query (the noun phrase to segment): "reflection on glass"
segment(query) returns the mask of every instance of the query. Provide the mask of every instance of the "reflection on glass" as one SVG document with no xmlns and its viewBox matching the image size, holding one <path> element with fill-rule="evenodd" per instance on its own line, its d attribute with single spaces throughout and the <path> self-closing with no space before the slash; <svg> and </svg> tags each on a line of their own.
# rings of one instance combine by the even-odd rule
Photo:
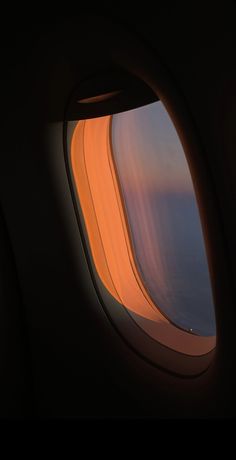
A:
<svg viewBox="0 0 236 460">
<path fill-rule="evenodd" d="M 215 317 L 207 263 L 199 215 L 190 174 L 184 152 L 174 127 L 161 101 L 140 108 L 112 116 L 111 128 L 111 150 L 125 210 L 135 263 L 145 288 L 156 307 L 174 323 L 181 328 L 203 336 L 215 336 Z"/>
</svg>

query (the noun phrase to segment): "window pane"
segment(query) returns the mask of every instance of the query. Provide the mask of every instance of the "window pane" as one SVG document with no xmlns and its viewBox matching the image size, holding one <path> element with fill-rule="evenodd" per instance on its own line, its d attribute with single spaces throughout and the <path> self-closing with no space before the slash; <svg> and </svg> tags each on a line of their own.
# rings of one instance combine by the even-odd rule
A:
<svg viewBox="0 0 236 460">
<path fill-rule="evenodd" d="M 191 178 L 184 152 L 174 127 L 162 103 L 159 101 L 140 108 L 112 116 L 111 137 L 112 153 L 127 219 L 129 235 L 131 240 L 135 262 L 143 283 L 150 297 L 158 309 L 179 327 L 203 336 L 215 336 L 215 317 L 207 262 L 200 220 Z"/>
</svg>

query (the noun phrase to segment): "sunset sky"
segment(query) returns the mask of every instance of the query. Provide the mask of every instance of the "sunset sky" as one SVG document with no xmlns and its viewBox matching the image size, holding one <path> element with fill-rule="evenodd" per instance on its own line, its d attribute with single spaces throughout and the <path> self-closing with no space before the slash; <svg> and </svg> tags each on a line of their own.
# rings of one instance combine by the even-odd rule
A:
<svg viewBox="0 0 236 460">
<path fill-rule="evenodd" d="M 200 219 L 191 177 L 185 154 L 173 124 L 167 112 L 162 103 L 159 101 L 140 108 L 112 116 L 112 151 L 126 208 L 137 265 L 141 274 L 145 286 L 155 303 L 168 317 L 178 325 L 201 334 L 214 334 L 215 322 L 210 282 Z"/>
<path fill-rule="evenodd" d="M 145 189 L 166 191 L 183 192 L 188 192 L 192 193 L 192 183 L 186 159 L 179 139 L 173 124 L 170 119 L 169 116 L 162 103 L 158 101 L 143 107 L 119 114 L 113 116 L 112 127 L 112 140 L 114 149 L 119 149 L 119 154 L 117 157 L 118 164 L 122 166 L 122 176 L 124 181 L 132 188 L 139 189 L 141 184 L 145 182 Z"/>
</svg>

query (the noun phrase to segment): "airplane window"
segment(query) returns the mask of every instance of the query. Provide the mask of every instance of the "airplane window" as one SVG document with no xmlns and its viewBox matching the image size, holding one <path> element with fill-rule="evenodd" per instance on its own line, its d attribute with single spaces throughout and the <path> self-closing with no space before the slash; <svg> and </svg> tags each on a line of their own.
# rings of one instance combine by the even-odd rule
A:
<svg viewBox="0 0 236 460">
<path fill-rule="evenodd" d="M 177 351 L 191 355 L 202 355 L 215 347 L 215 316 L 206 255 L 200 220 L 191 177 L 183 149 L 177 134 L 166 110 L 160 100 L 142 107 L 113 115 L 78 121 L 75 126 L 71 142 L 71 165 L 95 269 L 104 287 L 116 301 L 126 309 L 132 319 L 153 339 Z M 197 336 L 202 338 L 201 344 L 196 342 Z"/>
</svg>

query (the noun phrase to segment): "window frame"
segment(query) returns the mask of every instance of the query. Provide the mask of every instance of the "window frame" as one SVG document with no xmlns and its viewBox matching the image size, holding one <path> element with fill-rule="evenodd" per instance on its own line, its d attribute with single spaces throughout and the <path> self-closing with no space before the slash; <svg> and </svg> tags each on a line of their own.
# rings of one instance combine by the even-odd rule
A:
<svg viewBox="0 0 236 460">
<path fill-rule="evenodd" d="M 118 333 L 129 347 L 141 357 L 153 365 L 164 370 L 176 375 L 188 377 L 197 376 L 205 371 L 213 360 L 215 352 L 215 348 L 206 354 L 198 356 L 191 356 L 176 351 L 158 342 L 147 335 L 130 317 L 125 307 L 121 307 L 115 299 L 105 289 L 96 271 L 93 260 L 90 248 L 82 211 L 76 189 L 76 185 L 74 180 L 70 156 L 70 146 L 75 126 L 79 119 L 94 118 L 94 113 L 90 106 L 85 114 L 80 117 L 80 107 L 76 110 L 75 99 L 75 95 L 79 94 L 77 89 L 72 95 L 69 101 L 65 114 L 64 127 L 63 131 L 65 160 L 68 178 L 81 238 L 91 278 L 100 302 L 107 316 Z M 154 94 L 158 95 L 154 100 L 160 99 L 168 112 L 182 143 L 184 151 L 191 173 L 200 215 L 204 238 L 205 239 L 205 224 L 201 211 L 202 207 L 199 205 L 202 201 L 199 197 L 199 185 L 196 174 L 192 174 L 194 168 L 195 158 L 198 162 L 200 148 L 188 112 L 184 112 L 183 104 L 178 104 L 179 98 L 174 91 L 168 100 L 169 77 L 163 79 L 163 68 L 160 77 L 160 82 L 154 84 L 154 79 L 145 80 L 145 84 L 150 87 Z M 103 102 L 99 102 L 101 110 L 101 116 L 108 113 L 112 114 L 120 112 L 120 105 L 117 111 L 116 106 L 112 106 L 112 100 L 108 102 L 109 107 L 107 110 L 107 100 L 105 110 Z M 195 141 L 195 147 L 192 155 L 188 155 Z M 209 264 L 208 247 L 205 240 L 205 247 Z M 131 105 L 127 104 L 125 111 L 135 107 Z M 190 128 L 187 132 L 185 126 L 185 124 Z M 176 99 L 177 97 L 177 114 L 175 108 L 176 106 Z M 188 138 L 184 137 L 188 131 Z M 140 102 L 138 106 L 145 105 Z M 182 111 L 178 111 L 179 105 Z M 88 110 L 91 115 L 88 118 Z M 211 270 L 209 266 L 210 276 L 211 278 Z M 136 77 L 141 78 L 139 73 Z M 190 144 L 188 141 L 189 137 L 191 140 Z M 166 91 L 166 82 L 167 84 L 167 94 Z"/>
</svg>

